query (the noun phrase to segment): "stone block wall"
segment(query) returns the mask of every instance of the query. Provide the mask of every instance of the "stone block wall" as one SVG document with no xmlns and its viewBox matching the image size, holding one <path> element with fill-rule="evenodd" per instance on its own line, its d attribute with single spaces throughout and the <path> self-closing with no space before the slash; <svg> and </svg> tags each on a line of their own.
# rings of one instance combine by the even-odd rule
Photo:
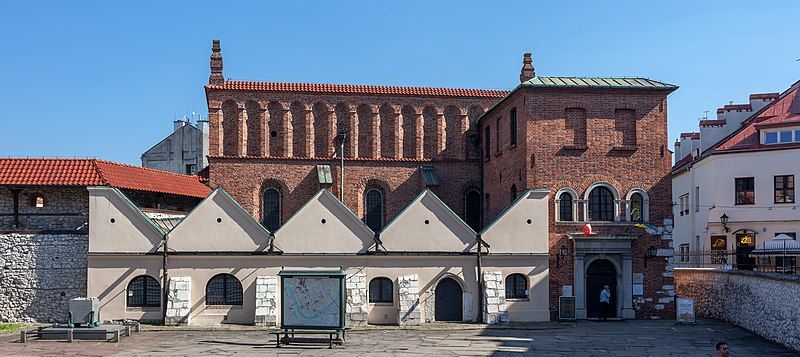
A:
<svg viewBox="0 0 800 357">
<path fill-rule="evenodd" d="M 83 187 L 73 188 L 52 187 L 48 188 L 24 189 L 19 193 L 19 211 L 20 229 L 27 230 L 58 230 L 84 232 L 88 230 L 88 191 Z M 0 187 L 0 213 L 4 214 L 0 218 L 0 230 L 9 230 L 13 228 L 13 196 L 10 190 Z M 43 207 L 36 207 L 36 197 L 41 197 L 44 203 Z"/>
<path fill-rule="evenodd" d="M 483 273 L 484 287 L 484 301 L 483 322 L 491 324 L 508 323 L 509 319 L 505 297 L 505 290 L 502 272 L 497 271 L 491 272 L 488 271 Z"/>
<path fill-rule="evenodd" d="M 275 326 L 277 323 L 277 300 L 278 293 L 277 286 L 278 278 L 274 276 L 257 276 L 256 281 L 255 320 L 255 324 L 259 326 Z"/>
<path fill-rule="evenodd" d="M 800 288 L 800 277 L 776 274 L 734 270 L 694 269 L 679 268 L 675 270 L 676 291 L 679 297 L 693 298 L 697 316 L 713 318 L 730 322 L 756 333 L 795 351 L 800 351 Z"/>
<path fill-rule="evenodd" d="M 165 321 L 165 325 L 173 325 L 190 324 L 191 290 L 191 277 L 171 277 L 169 280 L 169 289 L 167 299 L 167 307 Z"/>
<path fill-rule="evenodd" d="M 364 273 L 357 273 L 352 275 L 347 276 L 345 284 L 347 297 L 346 302 L 346 326 L 363 326 L 367 324 L 368 310 L 368 301 L 366 277 Z"/>
<path fill-rule="evenodd" d="M 87 282 L 87 264 L 88 236 L 79 234 L 52 235 L 48 234 L 28 234 L 10 233 L 0 235 L 0 322 L 67 322 L 68 303 L 71 298 L 85 297 Z"/>
<path fill-rule="evenodd" d="M 398 278 L 399 314 L 399 325 L 419 325 L 421 321 L 421 311 L 419 295 L 419 279 L 417 274 L 406 276 L 402 276 Z"/>
</svg>

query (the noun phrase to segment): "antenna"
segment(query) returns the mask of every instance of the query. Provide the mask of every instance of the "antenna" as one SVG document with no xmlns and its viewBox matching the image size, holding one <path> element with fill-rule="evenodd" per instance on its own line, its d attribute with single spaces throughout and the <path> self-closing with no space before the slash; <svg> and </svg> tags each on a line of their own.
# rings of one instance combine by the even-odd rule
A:
<svg viewBox="0 0 800 357">
<path fill-rule="evenodd" d="M 707 110 L 705 110 L 703 111 L 704 115 L 704 119 L 707 119 L 708 117 L 708 115 L 709 111 Z"/>
</svg>

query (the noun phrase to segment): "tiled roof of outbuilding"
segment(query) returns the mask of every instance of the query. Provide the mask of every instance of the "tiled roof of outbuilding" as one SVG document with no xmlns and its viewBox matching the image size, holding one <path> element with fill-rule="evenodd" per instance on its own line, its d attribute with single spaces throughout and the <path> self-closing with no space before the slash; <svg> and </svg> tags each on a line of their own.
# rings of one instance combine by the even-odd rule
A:
<svg viewBox="0 0 800 357">
<path fill-rule="evenodd" d="M 222 85 L 209 84 L 205 88 L 221 90 L 266 91 L 289 92 L 328 93 L 361 94 L 416 96 L 466 97 L 503 98 L 509 91 L 501 90 L 421 87 L 387 86 L 365 85 L 333 84 L 298 83 L 239 81 L 226 80 Z"/>
<path fill-rule="evenodd" d="M 39 186 L 108 186 L 134 190 L 163 193 L 195 197 L 205 197 L 212 191 L 200 182 L 197 176 L 191 176 L 94 159 L 56 158 L 0 158 L 0 185 Z"/>
</svg>

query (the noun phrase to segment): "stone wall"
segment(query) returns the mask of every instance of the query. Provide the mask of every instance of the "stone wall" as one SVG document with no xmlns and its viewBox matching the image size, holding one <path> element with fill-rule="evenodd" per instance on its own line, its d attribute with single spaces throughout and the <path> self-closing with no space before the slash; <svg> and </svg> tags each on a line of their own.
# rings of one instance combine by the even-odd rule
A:
<svg viewBox="0 0 800 357">
<path fill-rule="evenodd" d="M 502 272 L 498 271 L 490 272 L 488 271 L 483 273 L 484 287 L 484 301 L 483 322 L 491 324 L 504 323 L 508 323 L 509 319 L 505 297 L 505 290 Z"/>
<path fill-rule="evenodd" d="M 79 234 L 31 234 L 9 233 L 0 235 L 0 322 L 66 322 L 68 313 L 69 299 L 86 296 L 88 236 Z"/>
<path fill-rule="evenodd" d="M 51 230 L 84 232 L 88 230 L 88 191 L 83 187 L 46 187 L 48 188 L 25 189 L 21 190 L 19 196 L 19 217 L 21 230 Z M 9 230 L 13 228 L 13 194 L 6 188 L 0 188 L 0 230 Z M 42 199 L 43 207 L 37 207 L 36 203 L 37 196 Z"/>
<path fill-rule="evenodd" d="M 259 326 L 275 326 L 277 323 L 277 298 L 278 294 L 277 285 L 278 278 L 274 276 L 257 276 L 256 281 L 255 320 L 255 324 Z"/>
<path fill-rule="evenodd" d="M 169 289 L 167 299 L 167 307 L 165 321 L 165 325 L 173 325 L 190 324 L 191 292 L 191 277 L 171 277 L 169 280 Z"/>
<path fill-rule="evenodd" d="M 402 276 L 398 278 L 399 312 L 399 325 L 419 325 L 421 321 L 421 311 L 419 295 L 419 279 L 417 274 L 406 276 Z"/>
<path fill-rule="evenodd" d="M 366 277 L 364 273 L 357 273 L 346 277 L 346 292 L 347 296 L 346 307 L 346 326 L 362 326 L 367 324 L 368 310 L 368 301 Z"/>
<path fill-rule="evenodd" d="M 800 277 L 776 274 L 734 270 L 690 269 L 680 268 L 675 270 L 676 291 L 679 297 L 694 298 L 697 316 L 713 318 L 728 321 L 796 351 L 800 351 L 800 293 Z"/>
</svg>

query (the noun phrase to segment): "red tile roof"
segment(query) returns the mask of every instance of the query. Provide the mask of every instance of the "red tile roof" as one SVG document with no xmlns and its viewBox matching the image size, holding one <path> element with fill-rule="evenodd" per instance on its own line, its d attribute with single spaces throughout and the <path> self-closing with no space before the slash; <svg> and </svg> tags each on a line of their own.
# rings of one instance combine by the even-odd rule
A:
<svg viewBox="0 0 800 357">
<path fill-rule="evenodd" d="M 752 110 L 752 106 L 749 104 L 732 104 L 728 105 L 725 105 L 722 109 L 726 111 L 731 110 L 746 110 L 744 111 Z"/>
<path fill-rule="evenodd" d="M 43 158 L 0 158 L 0 185 L 41 186 L 108 186 L 127 189 L 171 194 L 204 198 L 211 192 L 210 188 L 202 184 L 196 176 L 185 175 L 93 159 Z"/>
<path fill-rule="evenodd" d="M 723 126 L 727 123 L 725 119 L 718 119 L 714 120 L 708 119 L 703 119 L 705 120 L 700 120 L 699 125 L 699 126 L 703 127 L 708 126 Z"/>
<path fill-rule="evenodd" d="M 771 103 L 754 116 L 748 119 L 743 123 L 743 127 L 728 138 L 720 142 L 716 148 L 716 151 L 751 149 L 757 149 L 759 146 L 759 137 L 757 129 L 765 127 L 800 124 L 800 82 L 798 82 L 777 100 Z"/>
<path fill-rule="evenodd" d="M 207 89 L 259 91 L 330 93 L 368 94 L 389 95 L 416 96 L 472 97 L 503 98 L 510 91 L 500 90 L 444 88 L 384 86 L 363 85 L 323 84 L 301 83 L 262 82 L 243 81 L 226 81 L 221 85 L 206 85 Z"/>
<path fill-rule="evenodd" d="M 681 133 L 680 136 L 681 138 L 688 137 L 692 139 L 700 139 L 700 133 L 694 132 L 690 132 L 688 133 Z"/>
<path fill-rule="evenodd" d="M 776 99 L 779 97 L 780 93 L 760 93 L 756 94 L 751 94 L 749 97 L 750 100 L 757 99 Z"/>
</svg>

